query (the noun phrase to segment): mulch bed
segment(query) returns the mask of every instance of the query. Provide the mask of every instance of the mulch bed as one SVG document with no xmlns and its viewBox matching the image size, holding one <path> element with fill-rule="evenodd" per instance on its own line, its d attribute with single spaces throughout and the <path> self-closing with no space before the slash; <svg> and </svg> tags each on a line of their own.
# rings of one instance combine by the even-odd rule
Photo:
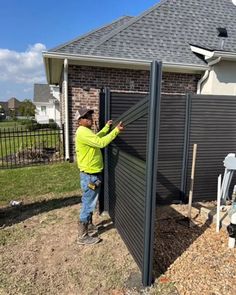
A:
<svg viewBox="0 0 236 295">
<path fill-rule="evenodd" d="M 236 295 L 236 248 L 232 249 L 228 249 L 228 235 L 225 229 L 221 229 L 220 233 L 216 233 L 215 224 L 211 224 L 210 222 L 200 215 L 198 209 L 193 209 L 193 214 L 195 226 L 189 227 L 183 218 L 187 212 L 187 205 L 174 205 L 158 208 L 156 216 L 156 232 L 154 256 L 154 270 L 157 280 L 162 275 L 167 282 L 173 282 L 181 295 L 189 294 L 218 295 Z M 213 204 L 208 204 L 211 208 Z"/>
</svg>

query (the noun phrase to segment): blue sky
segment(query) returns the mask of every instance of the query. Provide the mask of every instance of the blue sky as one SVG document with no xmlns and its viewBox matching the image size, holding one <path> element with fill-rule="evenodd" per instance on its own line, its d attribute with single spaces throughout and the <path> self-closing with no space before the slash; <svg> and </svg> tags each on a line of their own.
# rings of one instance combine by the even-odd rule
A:
<svg viewBox="0 0 236 295">
<path fill-rule="evenodd" d="M 64 43 L 103 25 L 107 24 L 120 17 L 126 15 L 136 16 L 156 4 L 160 0 L 69 0 L 65 1 L 53 0 L 42 0 L 38 1 L 28 0 L 1 0 L 0 19 L 0 101 L 5 101 L 14 96 L 21 101 L 26 98 L 33 99 L 33 83 L 46 83 L 43 61 L 41 51 L 47 50 Z"/>
</svg>

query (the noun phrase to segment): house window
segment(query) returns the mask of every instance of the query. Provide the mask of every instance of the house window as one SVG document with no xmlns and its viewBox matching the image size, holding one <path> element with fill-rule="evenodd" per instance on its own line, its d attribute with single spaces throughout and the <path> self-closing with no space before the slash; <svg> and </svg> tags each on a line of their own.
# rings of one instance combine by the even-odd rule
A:
<svg viewBox="0 0 236 295">
<path fill-rule="evenodd" d="M 41 112 L 46 113 L 46 106 L 41 106 Z"/>
</svg>

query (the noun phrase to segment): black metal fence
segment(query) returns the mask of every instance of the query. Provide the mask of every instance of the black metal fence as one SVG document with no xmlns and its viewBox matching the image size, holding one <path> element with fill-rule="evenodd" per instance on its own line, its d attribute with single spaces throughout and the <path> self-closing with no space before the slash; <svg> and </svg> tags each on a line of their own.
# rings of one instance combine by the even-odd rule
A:
<svg viewBox="0 0 236 295">
<path fill-rule="evenodd" d="M 36 165 L 45 164 L 56 162 L 64 161 L 64 135 L 63 128 L 59 129 L 42 129 L 31 131 L 21 128 L 9 129 L 11 128 L 2 128 L 0 131 L 0 168 L 12 168 Z"/>
</svg>

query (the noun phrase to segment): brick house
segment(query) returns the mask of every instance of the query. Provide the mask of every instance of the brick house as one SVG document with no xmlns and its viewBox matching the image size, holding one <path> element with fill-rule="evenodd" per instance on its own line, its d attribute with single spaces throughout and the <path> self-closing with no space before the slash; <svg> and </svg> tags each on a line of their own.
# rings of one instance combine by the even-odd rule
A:
<svg viewBox="0 0 236 295">
<path fill-rule="evenodd" d="M 163 70 L 162 93 L 181 94 L 188 92 L 207 94 L 214 94 L 235 95 L 236 91 L 236 7 L 231 0 L 162 0 L 153 7 L 136 17 L 123 17 L 105 26 L 43 53 L 48 84 L 60 85 L 61 93 L 61 109 L 62 121 L 65 125 L 66 135 L 66 159 L 73 158 L 73 139 L 76 127 L 73 121 L 74 114 L 79 106 L 88 106 L 94 109 L 97 119 L 99 114 L 99 95 L 102 87 L 107 86 L 114 91 L 138 93 L 147 93 L 149 85 L 149 70 L 150 62 L 154 59 L 163 60 Z"/>
<path fill-rule="evenodd" d="M 8 101 L 2 102 L 0 102 L 0 104 L 2 108 L 3 109 L 4 109 L 6 116 L 10 116 L 14 114 L 14 115 L 18 115 L 20 106 L 21 106 L 21 102 L 17 99 L 15 97 L 11 97 Z"/>
</svg>

